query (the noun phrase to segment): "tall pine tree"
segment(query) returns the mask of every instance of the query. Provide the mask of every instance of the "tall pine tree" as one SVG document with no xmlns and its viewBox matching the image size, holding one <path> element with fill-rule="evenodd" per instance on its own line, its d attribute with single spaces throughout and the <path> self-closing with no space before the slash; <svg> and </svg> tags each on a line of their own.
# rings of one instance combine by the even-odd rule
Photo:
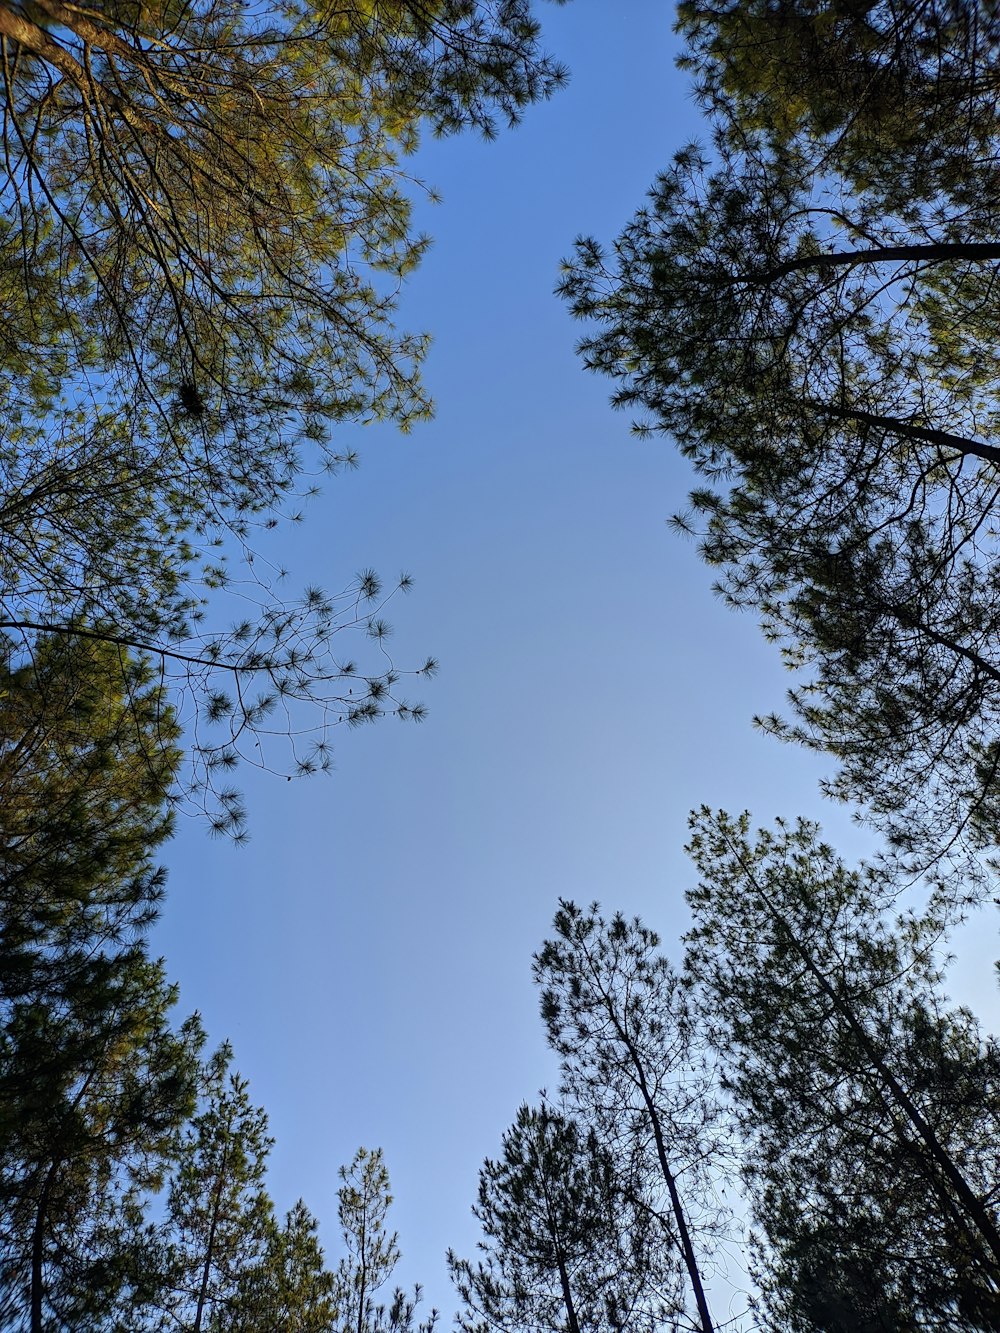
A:
<svg viewBox="0 0 1000 1333">
<path fill-rule="evenodd" d="M 891 909 L 898 888 L 877 868 L 849 870 L 806 822 L 752 834 L 748 820 L 702 810 L 693 820 L 691 850 L 701 881 L 688 895 L 695 922 L 687 941 L 687 965 L 745 1142 L 743 1172 L 765 1242 L 761 1280 L 779 1326 L 800 1330 L 995 1328 L 1000 1317 L 1000 1218 L 996 1204 L 1000 1159 L 997 1154 L 1000 1059 L 994 1043 L 982 1040 L 971 1014 L 944 1004 L 935 958 L 940 926 L 932 920 L 901 917 Z"/>
<path fill-rule="evenodd" d="M 718 1147 L 716 1111 L 680 980 L 658 948 L 659 938 L 638 920 L 629 921 L 619 914 L 605 921 L 596 904 L 587 910 L 563 900 L 554 919 L 554 933 L 535 957 L 533 971 L 541 992 L 541 1009 L 550 1044 L 560 1058 L 562 1092 L 568 1110 L 594 1131 L 612 1155 L 628 1198 L 655 1231 L 671 1277 L 664 1296 L 677 1319 L 685 1314 L 704 1333 L 715 1329 L 705 1282 L 705 1265 L 719 1218 L 718 1196 L 707 1167 Z"/>
<path fill-rule="evenodd" d="M 100 1325 L 133 1287 L 146 1285 L 136 1263 L 142 1244 L 142 1196 L 159 1181 L 181 1122 L 191 1110 L 201 1033 L 195 1020 L 175 1029 L 170 1012 L 177 996 L 147 952 L 145 937 L 162 895 L 162 875 L 151 858 L 171 828 L 165 799 L 176 761 L 174 723 L 145 674 L 106 643 L 58 637 L 45 641 L 29 663 L 6 656 L 0 698 L 0 1109 L 0 1301 L 7 1327 L 35 1332 Z"/>
<path fill-rule="evenodd" d="M 486 1161 L 480 1173 L 478 1201 L 473 1210 L 484 1235 L 478 1246 L 486 1257 L 474 1263 L 448 1252 L 451 1275 L 463 1305 L 457 1324 L 466 1333 L 544 1329 L 559 1333 L 584 1333 L 589 1330 L 654 1330 L 664 1326 L 672 1308 L 661 1292 L 664 1275 L 660 1262 L 659 1233 L 616 1175 L 615 1162 L 592 1128 L 588 1130 L 546 1104 L 536 1109 L 524 1104 L 503 1139 L 501 1158 Z"/>
</svg>

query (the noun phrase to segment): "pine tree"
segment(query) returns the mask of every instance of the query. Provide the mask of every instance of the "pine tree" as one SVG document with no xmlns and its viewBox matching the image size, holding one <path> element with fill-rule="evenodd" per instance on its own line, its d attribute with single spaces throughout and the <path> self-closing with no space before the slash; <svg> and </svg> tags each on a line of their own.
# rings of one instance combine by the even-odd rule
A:
<svg viewBox="0 0 1000 1333">
<path fill-rule="evenodd" d="M 288 1213 L 282 1226 L 275 1220 L 269 1230 L 264 1255 L 258 1264 L 239 1277 L 237 1294 L 224 1313 L 209 1326 L 231 1333 L 257 1333 L 265 1328 L 270 1333 L 329 1333 L 334 1319 L 334 1276 L 325 1266 L 324 1254 L 317 1237 L 317 1222 L 300 1199 Z"/>
<path fill-rule="evenodd" d="M 581 242 L 562 286 L 575 314 L 594 323 L 581 346 L 586 365 L 617 380 L 616 404 L 640 410 L 639 431 L 660 431 L 674 440 L 700 476 L 690 507 L 674 524 L 700 537 L 703 557 L 721 573 L 716 587 L 732 606 L 753 610 L 803 682 L 789 694 L 794 717 L 757 719 L 767 730 L 833 756 L 839 768 L 826 787 L 841 799 L 860 801 L 898 849 L 920 866 L 998 845 L 996 731 L 1000 698 L 995 527 L 998 406 L 995 375 L 1000 335 L 991 294 L 1000 257 L 1000 201 L 993 176 L 979 190 L 979 210 L 948 210 L 903 192 L 892 204 L 865 186 L 845 195 L 845 180 L 811 164 L 806 145 L 771 149 L 748 130 L 735 147 L 722 135 L 716 158 L 689 149 L 680 153 L 608 257 L 594 241 Z"/>
<path fill-rule="evenodd" d="M 0 1311 L 11 1329 L 78 1329 L 106 1319 L 143 1279 L 136 1266 L 142 1246 L 142 1196 L 157 1185 L 181 1123 L 191 1109 L 201 1029 L 194 1019 L 174 1029 L 171 1011 L 177 997 L 159 965 L 148 958 L 144 935 L 156 914 L 164 880 L 151 859 L 171 827 L 165 800 L 176 759 L 174 722 L 145 676 L 105 644 L 57 638 L 44 643 L 32 663 L 4 660 L 0 704 L 0 953 Z"/>
<path fill-rule="evenodd" d="M 392 1200 L 388 1173 L 380 1150 L 360 1148 L 349 1165 L 340 1170 L 342 1184 L 338 1192 L 338 1215 L 345 1252 L 334 1274 L 334 1328 L 337 1333 L 432 1333 L 438 1314 L 433 1309 L 426 1320 L 416 1322 L 416 1309 L 422 1296 L 418 1285 L 410 1296 L 399 1287 L 394 1289 L 388 1303 L 378 1303 L 377 1296 L 391 1279 L 400 1256 L 396 1233 L 387 1233 L 386 1219 Z"/>
<path fill-rule="evenodd" d="M 318 3 L 294 0 L 267 10 L 228 0 L 123 0 L 86 11 L 58 0 L 0 4 L 6 222 L 0 229 L 0 625 L 30 653 L 38 634 L 86 634 L 148 658 L 196 703 L 198 726 L 186 783 L 213 792 L 216 827 L 240 830 L 242 814 L 223 777 L 240 756 L 300 773 L 328 763 L 328 726 L 415 712 L 397 691 L 400 673 L 381 656 L 387 634 L 379 579 L 367 570 L 336 594 L 309 589 L 288 599 L 251 549 L 256 531 L 297 516 L 301 474 L 350 465 L 356 456 L 331 444 L 332 428 L 343 422 L 395 421 L 404 430 L 431 410 L 418 373 L 428 340 L 395 327 L 398 287 L 427 248 L 412 228 L 408 159 L 423 128 L 442 134 L 473 126 L 487 135 L 562 82 L 562 70 L 542 52 L 529 0 Z M 219 590 L 239 581 L 241 609 L 232 625 L 206 609 Z M 288 755 L 268 749 L 272 729 L 299 736 L 309 735 Z M 371 669 L 357 664 L 352 636 L 377 649 Z"/>
<path fill-rule="evenodd" d="M 202 1034 L 195 1020 L 173 1032 L 169 1021 L 177 993 L 167 985 L 162 970 L 137 947 L 87 967 L 81 956 L 67 961 L 74 975 L 57 996 L 21 996 L 7 1007 L 0 1042 L 0 1092 L 4 1108 L 0 1131 L 0 1306 L 5 1312 L 5 1327 L 36 1332 L 101 1326 L 134 1291 L 148 1291 L 142 1199 L 159 1184 L 193 1097 L 194 1076 Z"/>
<path fill-rule="evenodd" d="M 263 1265 L 274 1230 L 273 1205 L 264 1185 L 266 1162 L 273 1141 L 268 1137 L 266 1113 L 250 1101 L 247 1082 L 231 1069 L 232 1051 L 224 1044 L 201 1068 L 198 1109 L 186 1126 L 170 1176 L 163 1239 L 168 1284 L 163 1300 L 162 1327 L 180 1328 L 192 1333 L 227 1327 L 233 1312 L 238 1310 L 242 1284 Z"/>
<path fill-rule="evenodd" d="M 501 1159 L 485 1161 L 479 1177 L 478 1202 L 473 1211 L 484 1233 L 479 1245 L 486 1258 L 474 1263 L 449 1252 L 449 1268 L 463 1307 L 457 1324 L 466 1333 L 545 1329 L 560 1333 L 580 1333 L 584 1330 L 650 1330 L 662 1327 L 668 1315 L 658 1291 L 657 1257 L 649 1248 L 652 1235 L 648 1218 L 639 1213 L 616 1177 L 611 1155 L 600 1144 L 594 1129 L 586 1130 L 546 1104 L 536 1109 L 523 1104 L 503 1139 Z"/>
<path fill-rule="evenodd" d="M 705 1333 L 715 1329 L 702 1273 L 719 1221 L 717 1194 L 707 1168 L 719 1146 L 715 1106 L 679 979 L 658 949 L 659 938 L 638 920 L 629 922 L 619 914 L 606 922 L 594 904 L 588 911 L 562 900 L 554 921 L 555 934 L 535 956 L 533 974 L 541 990 L 541 1009 L 549 1041 L 561 1061 L 561 1089 L 568 1111 L 595 1131 L 614 1159 L 616 1171 L 632 1204 L 658 1230 L 658 1247 L 668 1258 L 673 1277 L 664 1300 L 673 1301 L 677 1318 L 693 1303 L 692 1322 Z"/>
<path fill-rule="evenodd" d="M 997 1213 L 997 1083 L 1000 1067 L 996 1045 L 981 1039 L 971 1014 L 944 1005 L 934 956 L 941 923 L 899 916 L 892 908 L 898 889 L 879 868 L 847 869 L 807 822 L 751 836 L 749 820 L 701 810 L 693 819 L 692 852 L 701 881 L 687 896 L 696 922 L 687 939 L 687 965 L 745 1142 L 744 1175 L 763 1237 L 760 1279 L 778 1326 L 798 1330 L 995 1328 L 1000 1317 L 1000 1217 Z"/>
</svg>

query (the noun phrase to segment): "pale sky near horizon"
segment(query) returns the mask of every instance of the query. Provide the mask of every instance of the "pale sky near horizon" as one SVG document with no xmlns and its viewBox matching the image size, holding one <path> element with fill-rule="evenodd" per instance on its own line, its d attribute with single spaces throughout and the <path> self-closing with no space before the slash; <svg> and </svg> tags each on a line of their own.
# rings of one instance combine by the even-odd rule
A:
<svg viewBox="0 0 1000 1333">
<path fill-rule="evenodd" d="M 674 69 L 673 6 L 648 0 L 575 0 L 563 7 L 539 4 L 548 49 L 570 66 L 571 85 L 491 145 L 470 137 L 426 144 L 414 167 L 444 198 L 417 211 L 435 244 L 404 294 L 403 320 L 434 335 L 426 373 L 438 416 L 404 440 L 387 427 L 342 432 L 362 453 L 360 469 L 331 481 L 297 530 L 274 538 L 294 586 L 312 582 L 339 589 L 362 567 L 413 573 L 415 590 L 389 612 L 399 664 L 439 657 L 439 677 L 414 691 L 430 708 L 422 727 L 389 721 L 339 738 L 333 777 L 292 782 L 244 773 L 252 841 L 239 850 L 186 820 L 166 852 L 169 897 L 154 941 L 181 987 L 181 1010 L 201 1009 L 213 1043 L 228 1038 L 276 1137 L 269 1179 L 280 1208 L 304 1196 L 336 1258 L 336 1172 L 360 1144 L 383 1147 L 393 1184 L 405 1282 L 420 1281 L 449 1321 L 454 1305 L 443 1258 L 447 1245 L 471 1255 L 477 1171 L 522 1102 L 556 1081 L 529 977 L 559 896 L 640 914 L 676 953 L 691 870 L 682 852 L 688 808 L 702 803 L 752 812 L 759 822 L 802 814 L 821 820 L 830 840 L 850 859 L 873 845 L 846 810 L 821 801 L 816 785 L 825 763 L 753 732 L 750 716 L 779 707 L 790 679 L 750 618 L 733 616 L 710 594 L 710 575 L 663 520 L 682 505 L 691 477 L 666 440 L 636 441 L 607 405 L 611 384 L 584 373 L 572 347 L 580 333 L 551 292 L 577 233 L 613 239 L 678 146 L 706 135 L 685 76 Z M 992 994 L 990 938 L 964 961 L 970 993 Z"/>
</svg>

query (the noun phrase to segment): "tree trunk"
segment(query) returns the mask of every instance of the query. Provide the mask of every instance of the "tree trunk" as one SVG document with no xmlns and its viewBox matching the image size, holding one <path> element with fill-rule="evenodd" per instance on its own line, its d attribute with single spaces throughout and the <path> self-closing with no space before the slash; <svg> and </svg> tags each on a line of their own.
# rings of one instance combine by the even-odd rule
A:
<svg viewBox="0 0 1000 1333">
<path fill-rule="evenodd" d="M 214 1250 L 220 1204 L 228 1157 L 228 1145 L 226 1146 L 219 1170 L 212 1205 L 212 1210 L 205 1256 L 200 1283 L 194 1323 L 192 1327 L 192 1333 L 200 1333 L 212 1263 L 214 1258 Z"/>
<path fill-rule="evenodd" d="M 629 1046 L 640 1080 L 640 1087 L 653 1128 L 658 1158 L 671 1201 L 671 1205 L 680 1238 L 683 1256 L 699 1313 L 703 1333 L 714 1333 L 714 1327 L 676 1181 L 669 1166 L 660 1118 L 648 1090 L 644 1071 Z"/>
<path fill-rule="evenodd" d="M 556 1242 L 556 1257 L 563 1297 L 566 1309 L 568 1333 L 580 1333 L 580 1330 L 575 1310 L 569 1278 L 561 1248 Z"/>
<path fill-rule="evenodd" d="M 30 1300 L 30 1333 L 42 1333 L 42 1313 L 44 1286 L 43 1264 L 45 1232 L 51 1188 L 60 1164 L 54 1161 L 48 1169 L 37 1206 L 35 1220 L 32 1232 Z"/>
<path fill-rule="evenodd" d="M 545 1199 L 550 1238 L 553 1244 L 567 1319 L 567 1333 L 580 1333 L 580 1330 L 564 1255 L 557 1223 L 553 1213 L 552 1201 L 549 1194 L 548 1181 L 536 1154 L 536 1160 L 539 1170 L 539 1178 Z"/>
<path fill-rule="evenodd" d="M 659 1115 L 651 1096 L 642 1063 L 631 1039 L 622 1026 L 609 998 L 605 996 L 605 1007 L 619 1038 L 625 1046 L 636 1074 L 638 1085 L 652 1125 L 659 1163 L 668 1191 L 680 1241 L 684 1261 L 693 1292 L 703 1333 L 714 1333 L 714 1326 L 676 1181 L 670 1168 Z"/>
</svg>

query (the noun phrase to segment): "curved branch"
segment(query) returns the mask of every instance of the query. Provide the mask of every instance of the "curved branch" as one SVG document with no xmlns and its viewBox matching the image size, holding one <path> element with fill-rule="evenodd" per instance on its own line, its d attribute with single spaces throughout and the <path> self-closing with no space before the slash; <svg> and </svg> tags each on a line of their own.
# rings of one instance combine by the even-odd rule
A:
<svg viewBox="0 0 1000 1333">
<path fill-rule="evenodd" d="M 848 420 L 877 427 L 904 438 L 934 444 L 940 447 L 954 450 L 964 456 L 971 456 L 1000 464 L 1000 448 L 971 438 L 957 435 L 937 429 L 855 408 L 840 407 L 804 399 L 799 405 L 815 412 L 819 415 L 841 420 Z"/>
<path fill-rule="evenodd" d="M 757 285 L 766 285 L 794 272 L 832 267 L 847 267 L 910 260 L 931 264 L 962 260 L 977 261 L 1000 259 L 1000 242 L 932 242 L 878 247 L 798 256 L 762 273 L 741 274 L 741 280 Z"/>
</svg>

